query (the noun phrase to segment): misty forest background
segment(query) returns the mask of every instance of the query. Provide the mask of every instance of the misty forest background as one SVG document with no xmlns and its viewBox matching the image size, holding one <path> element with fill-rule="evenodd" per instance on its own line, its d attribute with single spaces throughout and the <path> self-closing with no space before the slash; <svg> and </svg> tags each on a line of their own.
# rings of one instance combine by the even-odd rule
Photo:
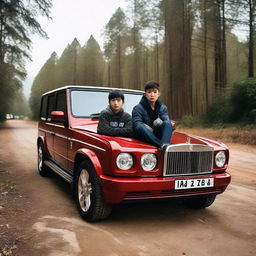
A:
<svg viewBox="0 0 256 256">
<path fill-rule="evenodd" d="M 129 4 L 126 10 L 118 8 L 103 29 L 104 43 L 103 50 L 92 35 L 83 46 L 76 38 L 68 45 L 59 57 L 54 51 L 34 79 L 28 105 L 22 91 L 22 80 L 26 77 L 25 60 L 30 58 L 29 53 L 30 42 L 29 35 L 35 33 L 47 37 L 37 20 L 39 14 L 50 18 L 51 1 L 36 0 L 30 1 L 0 1 L 0 119 L 4 120 L 7 113 L 27 115 L 29 111 L 31 118 L 38 119 L 41 95 L 45 92 L 66 85 L 77 85 L 100 86 L 136 89 L 143 89 L 145 82 L 149 80 L 155 80 L 159 82 L 161 87 L 161 100 L 168 106 L 172 119 L 182 119 L 194 122 L 196 117 L 201 117 L 207 122 L 229 122 L 256 123 L 256 107 L 255 52 L 255 30 L 256 0 L 128 0 Z M 234 27 L 249 36 L 245 42 L 241 42 L 233 32 Z M 82 29 L 87 24 L 78 24 Z"/>
</svg>

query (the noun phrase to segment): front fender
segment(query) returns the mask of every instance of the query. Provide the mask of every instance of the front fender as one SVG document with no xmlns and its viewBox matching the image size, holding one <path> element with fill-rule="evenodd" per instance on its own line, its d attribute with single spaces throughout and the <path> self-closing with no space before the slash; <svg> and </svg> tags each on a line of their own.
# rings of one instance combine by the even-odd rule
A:
<svg viewBox="0 0 256 256">
<path fill-rule="evenodd" d="M 88 149 L 84 148 L 80 149 L 76 152 L 75 163 L 75 167 L 76 165 L 78 160 L 82 158 L 79 157 L 83 156 L 84 158 L 82 159 L 88 159 L 92 164 L 95 170 L 99 177 L 100 176 L 103 174 L 103 173 L 101 165 L 99 160 L 96 154 L 92 151 Z"/>
<path fill-rule="evenodd" d="M 39 143 L 41 140 L 42 142 L 45 146 L 45 137 L 41 135 L 39 137 L 38 135 L 37 142 L 37 147 Z"/>
</svg>

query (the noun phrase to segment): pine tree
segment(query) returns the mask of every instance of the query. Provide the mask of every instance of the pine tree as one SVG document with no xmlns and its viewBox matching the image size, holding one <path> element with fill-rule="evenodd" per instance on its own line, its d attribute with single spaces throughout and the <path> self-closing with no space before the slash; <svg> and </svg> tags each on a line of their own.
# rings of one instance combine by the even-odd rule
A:
<svg viewBox="0 0 256 256">
<path fill-rule="evenodd" d="M 107 58 L 108 72 L 107 80 L 107 84 L 112 87 L 123 87 L 123 69 L 124 65 L 123 65 L 125 50 L 127 46 L 126 40 L 128 30 L 127 19 L 124 13 L 121 8 L 118 8 L 109 21 L 105 27 L 105 32 L 104 30 L 105 38 L 105 42 L 104 46 L 105 54 Z"/>
<path fill-rule="evenodd" d="M 30 98 L 29 100 L 29 104 L 32 114 L 32 118 L 37 120 L 39 116 L 40 104 L 41 95 L 46 92 L 50 90 L 52 90 L 58 87 L 56 75 L 56 66 L 58 58 L 57 57 L 57 53 L 53 52 L 50 57 L 43 66 L 35 78 L 32 85 Z"/>
<path fill-rule="evenodd" d="M 67 46 L 63 52 L 57 64 L 56 70 L 57 76 L 57 81 L 58 87 L 60 87 L 66 85 L 70 85 L 70 84 L 74 85 L 78 84 L 77 79 L 78 72 L 77 69 L 77 65 L 78 54 L 81 48 L 80 44 L 76 38 L 75 38 L 72 43 Z"/>
<path fill-rule="evenodd" d="M 21 0 L 0 0 L 0 78 L 1 76 L 0 84 L 1 96 L 4 100 L 0 100 L 0 121 L 5 119 L 5 115 L 10 108 L 9 106 L 12 99 L 13 92 L 20 89 L 22 85 L 21 82 L 26 76 L 25 64 L 25 60 L 30 58 L 29 52 L 30 52 L 31 41 L 29 37 L 32 33 L 37 34 L 43 37 L 47 36 L 37 20 L 37 16 L 40 14 L 49 18 L 49 12 L 52 5 L 50 0 L 33 0 L 29 1 Z"/>
<path fill-rule="evenodd" d="M 79 53 L 78 60 L 78 84 L 80 84 L 90 86 L 102 86 L 103 82 L 104 62 L 103 54 L 98 43 L 91 34 L 89 39 L 85 45 L 81 50 Z"/>
</svg>

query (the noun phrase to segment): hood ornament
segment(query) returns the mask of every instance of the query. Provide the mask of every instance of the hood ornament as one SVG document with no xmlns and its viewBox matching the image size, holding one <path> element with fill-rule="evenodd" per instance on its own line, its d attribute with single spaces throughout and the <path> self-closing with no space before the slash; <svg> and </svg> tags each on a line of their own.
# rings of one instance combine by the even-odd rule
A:
<svg viewBox="0 0 256 256">
<path fill-rule="evenodd" d="M 188 137 L 186 142 L 187 144 L 191 144 L 191 139 L 192 138 Z"/>
</svg>

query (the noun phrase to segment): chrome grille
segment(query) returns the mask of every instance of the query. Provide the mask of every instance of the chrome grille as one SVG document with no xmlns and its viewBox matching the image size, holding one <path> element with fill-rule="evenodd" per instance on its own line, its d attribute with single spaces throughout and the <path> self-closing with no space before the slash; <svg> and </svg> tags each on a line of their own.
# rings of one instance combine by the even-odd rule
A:
<svg viewBox="0 0 256 256">
<path fill-rule="evenodd" d="M 213 164 L 213 148 L 209 146 L 205 145 L 189 144 L 179 144 L 175 145 L 170 145 L 166 150 L 164 160 L 164 176 L 170 176 L 191 175 L 198 174 L 211 173 Z"/>
</svg>

